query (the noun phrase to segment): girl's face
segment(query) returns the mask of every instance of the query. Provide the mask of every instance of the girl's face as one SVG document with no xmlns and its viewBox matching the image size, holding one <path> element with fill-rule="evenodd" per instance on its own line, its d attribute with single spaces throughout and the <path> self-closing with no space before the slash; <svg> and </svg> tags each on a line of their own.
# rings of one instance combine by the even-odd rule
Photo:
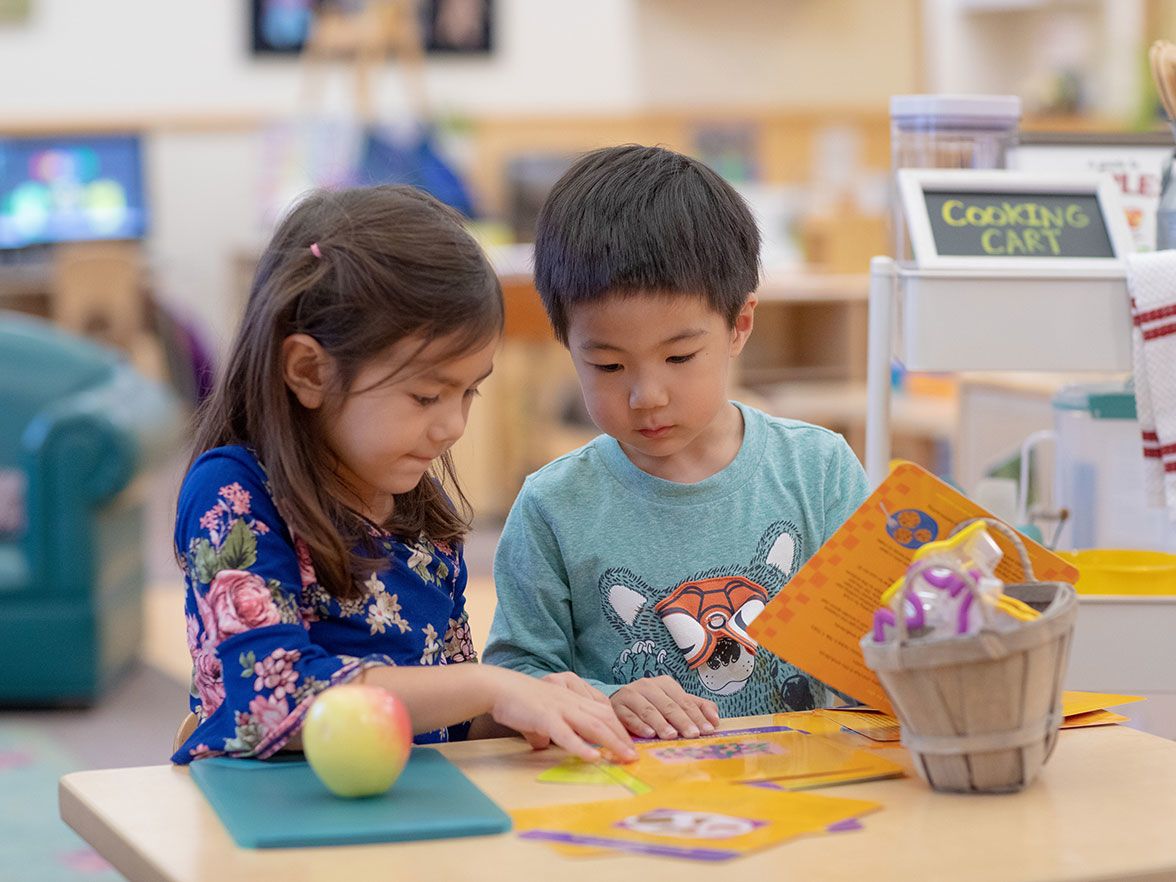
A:
<svg viewBox="0 0 1176 882">
<path fill-rule="evenodd" d="M 357 498 L 344 500 L 370 519 L 380 523 L 392 513 L 393 495 L 412 491 L 436 459 L 445 453 L 462 436 L 478 386 L 491 372 L 498 339 L 492 339 L 479 349 L 418 370 L 409 362 L 431 363 L 433 353 L 444 352 L 450 341 L 438 340 L 418 352 L 420 341 L 412 338 L 400 341 L 362 367 L 340 405 L 323 410 L 323 425 L 326 441 L 339 462 L 341 476 Z"/>
</svg>

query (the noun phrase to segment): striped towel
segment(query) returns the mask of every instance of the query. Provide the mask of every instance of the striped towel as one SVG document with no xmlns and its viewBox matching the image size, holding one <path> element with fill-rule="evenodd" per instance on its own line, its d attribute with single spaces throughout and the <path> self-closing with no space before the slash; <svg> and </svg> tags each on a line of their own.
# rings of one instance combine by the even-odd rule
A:
<svg viewBox="0 0 1176 882">
<path fill-rule="evenodd" d="M 1133 317 L 1134 379 L 1138 419 L 1141 427 L 1145 465 L 1145 482 L 1149 505 L 1167 508 L 1172 521 L 1176 521 L 1176 249 L 1130 255 L 1126 258 L 1126 272 Z"/>
</svg>

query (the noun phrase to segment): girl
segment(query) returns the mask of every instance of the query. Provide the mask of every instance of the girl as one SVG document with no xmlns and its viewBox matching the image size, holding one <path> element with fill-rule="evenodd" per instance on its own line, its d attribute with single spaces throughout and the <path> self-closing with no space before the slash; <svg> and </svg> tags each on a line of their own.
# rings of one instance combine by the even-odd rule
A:
<svg viewBox="0 0 1176 882">
<path fill-rule="evenodd" d="M 297 744 L 300 725 L 316 696 L 335 685 L 358 681 L 389 689 L 406 702 L 420 743 L 466 737 L 471 724 L 487 733 L 494 722 L 522 733 L 537 748 L 553 742 L 586 759 L 599 758 L 594 743 L 622 758 L 633 758 L 632 744 L 604 696 L 567 674 L 550 683 L 475 662 L 464 604 L 466 574 L 460 544 L 468 524 L 441 485 L 468 511 L 447 451 L 464 431 L 471 401 L 490 370 L 503 322 L 502 296 L 495 274 L 457 215 L 417 189 L 388 186 L 311 194 L 288 215 L 263 254 L 226 372 L 198 420 L 194 458 L 179 493 L 175 541 L 185 578 L 187 632 L 193 663 L 191 706 L 197 725 L 171 758 L 178 763 L 213 755 L 264 757 Z"/>
</svg>

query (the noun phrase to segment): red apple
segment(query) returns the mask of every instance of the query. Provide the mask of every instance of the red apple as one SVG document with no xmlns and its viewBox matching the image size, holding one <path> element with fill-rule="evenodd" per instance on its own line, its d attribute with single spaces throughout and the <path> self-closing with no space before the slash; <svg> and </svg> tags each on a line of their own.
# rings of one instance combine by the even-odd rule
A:
<svg viewBox="0 0 1176 882">
<path fill-rule="evenodd" d="M 386 792 L 398 778 L 409 757 L 412 745 L 412 725 L 405 705 L 391 692 L 377 687 L 359 684 L 347 684 L 329 688 L 316 698 L 307 715 L 302 728 L 303 747 L 307 760 L 317 776 L 330 791 L 341 797 L 356 797 L 377 795 Z"/>
</svg>

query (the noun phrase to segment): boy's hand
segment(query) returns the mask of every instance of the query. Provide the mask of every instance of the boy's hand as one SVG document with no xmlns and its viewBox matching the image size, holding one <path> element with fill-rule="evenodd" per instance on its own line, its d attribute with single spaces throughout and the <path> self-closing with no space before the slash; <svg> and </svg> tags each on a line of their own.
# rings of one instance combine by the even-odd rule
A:
<svg viewBox="0 0 1176 882">
<path fill-rule="evenodd" d="M 643 678 L 621 687 L 611 696 L 611 703 L 619 719 L 631 733 L 640 737 L 670 739 L 680 736 L 691 738 L 714 732 L 720 720 L 716 703 L 688 694 L 674 678 L 665 675 L 652 678 Z"/>
<path fill-rule="evenodd" d="M 494 675 L 491 715 L 496 722 L 520 733 L 534 749 L 542 749 L 554 743 L 587 762 L 597 762 L 605 754 L 611 761 L 629 762 L 636 759 L 636 753 L 629 735 L 618 719 L 611 705 L 585 696 L 561 685 L 542 681 L 521 673 L 486 666 Z"/>
<path fill-rule="evenodd" d="M 580 695 L 605 704 L 609 704 L 609 698 L 602 692 L 577 675 L 571 672 L 561 672 L 544 675 L 541 680 L 570 690 Z"/>
</svg>

